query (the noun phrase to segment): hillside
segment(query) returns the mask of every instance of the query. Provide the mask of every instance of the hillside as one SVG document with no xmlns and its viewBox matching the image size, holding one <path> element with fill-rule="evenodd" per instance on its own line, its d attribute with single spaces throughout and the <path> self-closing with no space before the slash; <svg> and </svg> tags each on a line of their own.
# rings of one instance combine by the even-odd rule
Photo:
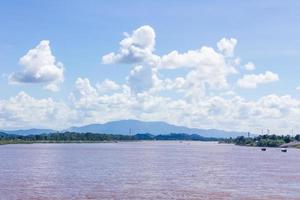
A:
<svg viewBox="0 0 300 200">
<path fill-rule="evenodd" d="M 49 133 L 57 132 L 57 131 L 50 129 L 27 129 L 25 130 L 22 129 L 18 130 L 1 130 L 0 132 L 7 133 L 7 134 L 20 135 L 26 136 L 27 135 L 36 135 L 40 134 Z"/>
<path fill-rule="evenodd" d="M 78 127 L 72 127 L 66 131 L 80 132 L 103 133 L 115 134 L 126 135 L 130 134 L 132 135 L 140 133 L 148 133 L 153 135 L 166 134 L 175 133 L 196 134 L 201 135 L 205 137 L 218 137 L 216 138 L 225 137 L 235 137 L 243 135 L 246 136 L 246 132 L 241 132 L 227 131 L 211 129 L 204 129 L 190 128 L 182 126 L 178 126 L 159 121 L 155 122 L 147 122 L 136 120 L 122 120 L 118 121 L 115 121 L 102 124 L 92 124 L 84 126 Z"/>
</svg>

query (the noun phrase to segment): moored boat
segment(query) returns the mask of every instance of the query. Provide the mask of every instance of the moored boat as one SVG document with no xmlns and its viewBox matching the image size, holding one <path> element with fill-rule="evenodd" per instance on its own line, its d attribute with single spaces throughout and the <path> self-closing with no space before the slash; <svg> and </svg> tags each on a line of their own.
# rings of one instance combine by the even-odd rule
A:
<svg viewBox="0 0 300 200">
<path fill-rule="evenodd" d="M 281 151 L 282 152 L 287 152 L 287 149 L 286 148 L 282 148 Z"/>
</svg>

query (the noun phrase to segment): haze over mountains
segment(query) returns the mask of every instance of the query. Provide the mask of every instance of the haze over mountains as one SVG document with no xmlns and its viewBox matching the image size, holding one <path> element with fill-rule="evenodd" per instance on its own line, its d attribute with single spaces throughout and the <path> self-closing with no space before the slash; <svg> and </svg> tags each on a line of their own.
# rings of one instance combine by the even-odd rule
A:
<svg viewBox="0 0 300 200">
<path fill-rule="evenodd" d="M 32 128 L 34 129 L 27 129 L 11 130 L 0 130 L 0 132 L 1 132 L 14 135 L 34 135 L 46 133 L 50 133 L 57 132 L 56 130 L 50 129 L 38 129 Z"/>
<path fill-rule="evenodd" d="M 196 134 L 206 137 L 214 137 L 218 138 L 223 137 L 234 137 L 242 135 L 246 136 L 247 134 L 243 132 L 226 131 L 213 129 L 206 129 L 190 128 L 182 126 L 178 126 L 159 121 L 151 122 L 147 122 L 136 120 L 121 120 L 117 121 L 108 122 L 103 124 L 92 124 L 84 126 L 76 127 L 72 127 L 67 129 L 60 132 L 69 131 L 83 133 L 89 132 L 94 133 L 121 134 L 119 135 L 132 135 L 140 133 L 148 133 L 154 135 L 175 133 Z M 30 129 L 26 130 L 12 130 L 8 131 L 2 130 L 0 132 L 4 132 L 10 134 L 23 135 L 38 134 L 58 132 L 57 130 L 47 129 Z"/>
</svg>

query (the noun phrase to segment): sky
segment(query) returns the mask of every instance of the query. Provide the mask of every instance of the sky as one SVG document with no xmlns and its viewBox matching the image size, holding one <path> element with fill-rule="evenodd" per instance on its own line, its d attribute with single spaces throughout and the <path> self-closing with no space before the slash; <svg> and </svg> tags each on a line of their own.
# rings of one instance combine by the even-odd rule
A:
<svg viewBox="0 0 300 200">
<path fill-rule="evenodd" d="M 209 128 L 260 133 L 269 129 L 271 133 L 286 134 L 300 132 L 300 79 L 300 52 L 299 1 L 216 1 L 139 1 L 135 0 L 129 1 L 63 0 L 65 1 L 12 0 L 0 1 L 0 129 L 39 128 L 50 128 L 59 130 L 74 126 L 125 119 L 135 119 L 147 121 L 164 121 L 173 124 L 199 128 Z"/>
</svg>

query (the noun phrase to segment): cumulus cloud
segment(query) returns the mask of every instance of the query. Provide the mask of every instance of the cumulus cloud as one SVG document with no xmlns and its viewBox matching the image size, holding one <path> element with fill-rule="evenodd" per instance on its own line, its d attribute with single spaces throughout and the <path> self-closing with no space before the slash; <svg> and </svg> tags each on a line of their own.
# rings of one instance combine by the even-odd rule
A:
<svg viewBox="0 0 300 200">
<path fill-rule="evenodd" d="M 174 69 L 182 67 L 194 68 L 209 67 L 218 67 L 218 66 L 222 67 L 225 65 L 225 61 L 223 56 L 215 51 L 212 47 L 203 47 L 197 50 L 189 50 L 188 52 L 180 54 L 178 51 L 173 51 L 170 53 L 166 55 L 162 56 L 160 66 L 158 67 L 162 68 L 169 69 Z"/>
<path fill-rule="evenodd" d="M 155 30 L 150 26 L 146 25 L 140 27 L 132 32 L 132 34 L 125 33 L 126 38 L 120 42 L 120 48 L 118 53 L 113 52 L 103 56 L 101 61 L 105 64 L 120 63 L 125 63 L 130 64 L 144 62 L 154 65 L 157 62 L 158 56 L 154 55 L 153 53 L 155 46 Z"/>
<path fill-rule="evenodd" d="M 83 105 L 87 107 L 88 108 L 89 106 L 94 104 L 98 96 L 98 92 L 97 92 L 96 88 L 92 87 L 90 83 L 89 79 L 85 78 L 77 78 L 75 85 L 76 89 L 71 95 L 71 98 L 75 99 L 75 97 L 78 101 L 77 100 L 76 105 Z"/>
<path fill-rule="evenodd" d="M 24 92 L 20 92 L 14 97 L 12 97 L 6 100 L 0 100 L 0 127 L 7 128 L 22 128 L 35 127 L 60 128 L 64 128 L 72 123 L 74 115 L 73 111 L 63 102 L 55 102 L 53 99 L 49 98 L 36 99 Z"/>
<path fill-rule="evenodd" d="M 56 92 L 60 90 L 59 89 L 58 82 L 56 81 L 53 82 L 48 84 L 43 87 L 44 89 L 52 92 Z"/>
<path fill-rule="evenodd" d="M 133 96 L 130 92 L 130 88 L 125 85 L 115 92 L 110 94 L 102 94 L 102 91 L 97 89 L 97 86 L 93 86 L 89 79 L 85 78 L 77 78 L 75 85 L 75 90 L 71 93 L 70 98 L 72 107 L 77 113 L 78 124 L 84 124 L 109 121 L 112 120 L 121 119 L 125 116 L 128 118 L 134 118 L 130 113 L 130 108 L 132 104 L 134 104 Z"/>
<path fill-rule="evenodd" d="M 237 45 L 237 40 L 233 38 L 227 39 L 228 38 L 224 38 L 220 40 L 217 44 L 218 50 L 224 54 L 225 56 L 229 56 L 229 57 L 234 55 L 235 46 Z"/>
<path fill-rule="evenodd" d="M 134 67 L 130 72 L 129 76 L 127 78 L 128 84 L 131 89 L 134 93 L 140 93 L 144 91 L 149 90 L 154 84 L 154 82 L 153 71 L 151 67 L 147 67 L 139 65 L 139 66 Z"/>
<path fill-rule="evenodd" d="M 242 76 L 236 69 L 240 69 L 240 59 L 234 56 L 234 51 L 238 40 L 224 38 L 218 42 L 217 49 L 205 46 L 184 52 L 174 51 L 161 56 L 154 55 L 155 43 L 155 31 L 149 26 L 143 26 L 126 35 L 120 43 L 120 51 L 103 56 L 102 60 L 104 64 L 119 63 L 129 63 L 133 66 L 128 75 L 121 84 L 109 79 L 94 84 L 87 78 L 78 78 L 67 102 L 59 102 L 50 98 L 36 99 L 23 92 L 9 99 L 0 100 L 0 127 L 14 127 L 18 125 L 39 126 L 51 126 L 67 128 L 68 124 L 79 125 L 94 123 L 99 123 L 127 118 L 146 120 L 159 120 L 180 125 L 184 125 L 192 127 L 250 131 L 256 132 L 261 129 L 266 128 L 282 129 L 292 127 L 300 130 L 300 126 L 297 120 L 300 116 L 300 101 L 288 95 L 280 96 L 273 94 L 261 97 L 255 100 L 248 100 L 238 95 L 234 87 L 236 83 L 242 88 L 255 88 L 259 85 L 279 80 L 278 75 L 270 71 L 260 74 L 246 74 Z M 55 80 L 63 80 L 63 71 L 51 53 L 49 43 L 43 43 L 44 47 L 37 47 L 27 53 L 29 59 L 24 59 L 21 64 L 25 67 L 24 72 L 20 73 L 22 78 L 17 78 L 17 73 L 10 76 L 19 82 L 27 77 L 31 77 L 28 82 L 48 83 L 45 88 L 53 90 L 58 89 Z M 47 78 L 44 71 L 44 67 L 48 69 L 50 65 L 61 69 L 61 76 L 51 76 L 61 78 Z M 243 67 L 247 70 L 252 70 L 256 67 L 250 62 Z M 230 75 L 241 76 L 238 82 L 232 83 L 234 79 L 230 79 Z M 48 45 L 48 53 L 41 53 L 43 48 L 47 49 Z M 44 57 L 52 58 L 44 62 Z"/>
<path fill-rule="evenodd" d="M 67 103 L 55 101 L 51 98 L 37 99 L 30 96 L 26 92 L 21 92 L 14 97 L 4 100 L 0 100 L 0 128 L 32 127 L 67 128 L 70 124 L 75 125 L 79 125 L 93 123 L 97 123 L 126 118 L 130 118 L 144 120 L 160 120 L 176 124 L 194 127 L 223 129 L 230 130 L 234 129 L 253 132 L 272 127 L 271 131 L 282 130 L 292 127 L 300 130 L 300 126 L 297 120 L 300 116 L 300 101 L 288 95 L 280 96 L 273 94 L 262 97 L 256 100 L 247 100 L 244 98 L 233 94 L 229 97 L 223 97 L 218 95 L 210 96 L 203 96 L 197 101 L 189 101 L 188 99 L 165 97 L 152 93 L 139 93 L 135 95 L 131 95 L 130 88 L 122 85 L 121 89 L 111 94 L 103 94 L 86 78 L 78 78 L 75 84 L 75 89 L 72 93 L 71 101 Z M 178 85 L 184 84 L 183 80 L 178 79 Z"/>
<path fill-rule="evenodd" d="M 185 78 L 185 82 L 186 90 L 191 94 L 197 94 L 201 93 L 204 94 L 206 85 L 213 89 L 223 89 L 228 86 L 227 79 L 229 75 L 237 73 L 235 67 L 228 61 L 224 55 L 217 52 L 212 48 L 205 46 L 197 50 L 190 50 L 185 53 L 181 53 L 174 51 L 166 55 L 162 56 L 160 64 L 158 69 L 175 69 L 184 67 L 190 69 Z"/>
<path fill-rule="evenodd" d="M 159 91 L 172 88 L 175 83 L 170 79 L 160 80 L 157 75 L 159 70 L 166 69 L 171 70 L 179 68 L 186 68 L 190 71 L 183 77 L 185 82 L 184 86 L 188 93 L 193 94 L 205 93 L 205 89 L 209 87 L 213 89 L 223 89 L 228 87 L 227 79 L 230 74 L 235 74 L 238 72 L 234 67 L 240 63 L 237 58 L 233 60 L 226 58 L 233 55 L 234 50 L 237 40 L 232 38 L 228 39 L 224 38 L 218 42 L 219 53 L 212 48 L 204 46 L 198 49 L 180 53 L 177 51 L 173 51 L 165 55 L 159 56 L 152 54 L 155 46 L 155 32 L 151 26 L 143 26 L 135 30 L 134 30 L 132 34 L 127 34 L 127 37 L 120 42 L 121 47 L 119 53 L 111 53 L 103 56 L 102 60 L 104 64 L 119 63 L 136 63 L 141 64 L 132 70 L 127 78 L 128 82 L 128 85 L 134 93 L 139 93 L 148 89 L 152 89 L 152 91 Z M 182 89 L 184 89 L 182 84 Z"/>
<path fill-rule="evenodd" d="M 244 65 L 244 68 L 249 71 L 251 71 L 255 69 L 255 65 L 251 62 L 248 62 L 248 63 Z"/>
<path fill-rule="evenodd" d="M 24 66 L 24 70 L 21 72 L 17 72 L 10 75 L 10 83 L 45 83 L 49 84 L 43 88 L 53 91 L 57 91 L 59 83 L 63 82 L 64 78 L 64 71 L 62 63 L 56 61 L 56 58 L 53 56 L 49 44 L 51 43 L 47 40 L 43 40 L 34 48 L 28 51 L 27 54 L 20 58 L 19 63 L 20 65 Z"/>
<path fill-rule="evenodd" d="M 279 80 L 279 76 L 277 74 L 270 71 L 267 71 L 263 74 L 248 74 L 244 75 L 241 79 L 239 79 L 237 83 L 239 87 L 246 88 L 255 88 L 260 84 L 264 84 L 274 82 Z"/>
<path fill-rule="evenodd" d="M 111 80 L 107 79 L 106 79 L 100 83 L 97 83 L 96 86 L 97 90 L 101 93 L 106 93 L 113 92 L 120 89 L 122 87 L 115 82 Z"/>
<path fill-rule="evenodd" d="M 139 93 L 136 95 L 131 95 L 127 87 L 113 94 L 109 95 L 97 93 L 97 90 L 91 85 L 89 81 L 84 81 L 87 87 L 77 87 L 76 90 L 81 90 L 72 102 L 76 104 L 76 108 L 81 114 L 81 119 L 88 120 L 89 123 L 96 121 L 100 122 L 123 118 L 124 115 L 130 118 L 145 120 L 160 120 L 172 123 L 194 127 L 211 128 L 215 128 L 231 130 L 257 131 L 263 128 L 267 128 L 272 127 L 277 130 L 287 128 L 286 125 L 287 122 L 295 128 L 300 128 L 296 119 L 300 117 L 300 101 L 288 95 L 280 96 L 273 94 L 262 97 L 257 100 L 250 101 L 232 93 L 230 97 L 223 97 L 218 95 L 212 96 L 203 96 L 197 101 L 192 101 L 182 98 L 177 99 L 161 96 L 154 93 Z M 179 83 L 184 84 L 184 80 L 178 80 Z M 87 90 L 92 90 L 92 92 L 83 92 Z M 88 101 L 85 99 L 93 99 Z"/>
</svg>

